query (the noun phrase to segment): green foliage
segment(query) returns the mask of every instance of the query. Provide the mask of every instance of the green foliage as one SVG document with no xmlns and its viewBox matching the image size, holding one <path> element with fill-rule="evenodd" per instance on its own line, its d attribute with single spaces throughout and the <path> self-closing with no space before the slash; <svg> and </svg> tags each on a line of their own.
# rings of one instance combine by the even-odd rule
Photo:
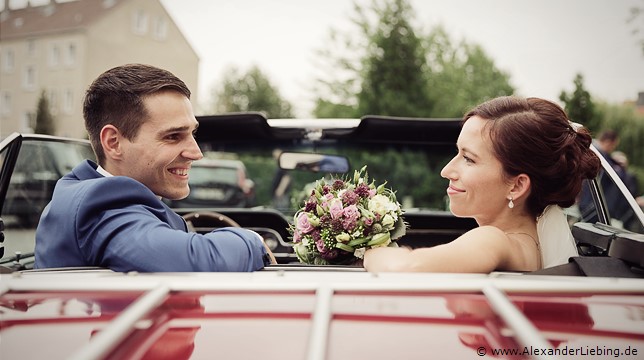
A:
<svg viewBox="0 0 644 360">
<path fill-rule="evenodd" d="M 231 68 L 225 77 L 222 86 L 215 93 L 216 101 L 215 112 L 222 113 L 230 112 L 251 111 L 263 112 L 268 118 L 293 118 L 292 105 L 287 101 L 282 98 L 278 90 L 271 84 L 269 79 L 262 72 L 258 67 L 254 66 L 249 71 L 244 74 L 240 74 L 236 68 Z"/>
<path fill-rule="evenodd" d="M 637 113 L 635 107 L 631 105 L 610 104 L 603 102 L 596 103 L 596 111 L 595 115 L 600 125 L 599 126 L 598 132 L 608 129 L 612 129 L 617 131 L 619 135 L 620 141 L 617 149 L 625 153 L 629 161 L 629 166 L 628 170 L 634 173 L 638 180 L 640 192 L 644 190 L 644 114 Z"/>
<path fill-rule="evenodd" d="M 38 134 L 55 135 L 55 127 L 53 115 L 51 113 L 47 96 L 45 91 L 43 90 L 39 98 L 37 106 L 36 118 L 36 122 L 34 132 Z"/>
<path fill-rule="evenodd" d="M 493 61 L 480 46 L 462 41 L 454 47 L 445 30 L 440 26 L 433 29 L 426 38 L 427 58 L 429 72 L 427 85 L 433 107 L 431 117 L 460 117 L 472 107 L 489 99 L 513 94 L 515 90 L 510 84 L 510 75 L 496 68 Z"/>
<path fill-rule="evenodd" d="M 619 133 L 620 141 L 617 150 L 623 151 L 629 159 L 630 166 L 639 166 L 644 168 L 644 114 L 638 114 L 632 105 L 620 105 L 598 102 L 596 108 L 597 117 L 602 121 L 599 130 L 611 129 L 615 130 Z"/>
<path fill-rule="evenodd" d="M 362 88 L 358 95 L 358 109 L 361 114 L 368 114 L 406 116 L 427 116 L 431 110 L 426 86 L 424 53 L 421 42 L 407 19 L 414 17 L 411 7 L 405 0 L 393 0 L 388 2 L 379 3 L 373 2 L 372 11 L 380 16 L 374 29 L 370 29 L 366 18 L 362 20 L 363 29 L 367 29 L 366 35 L 370 45 L 367 51 L 367 55 L 363 60 Z"/>
<path fill-rule="evenodd" d="M 463 42 L 454 47 L 443 28 L 437 27 L 426 36 L 412 26 L 413 10 L 406 0 L 374 0 L 368 9 L 355 4 L 353 22 L 360 30 L 360 40 L 332 32 L 330 47 L 343 55 L 334 54 L 331 50 L 322 51 L 320 56 L 330 62 L 333 70 L 325 72 L 336 77 L 329 79 L 319 79 L 318 99 L 314 115 L 320 117 L 333 117 L 337 114 L 358 117 L 366 114 L 431 117 L 461 117 L 466 110 L 481 102 L 494 97 L 513 94 L 514 89 L 510 84 L 510 75 L 496 68 L 493 61 L 480 46 Z"/>
<path fill-rule="evenodd" d="M 627 20 L 627 23 L 632 24 L 632 29 L 631 33 L 638 38 L 636 40 L 640 45 L 644 55 L 644 28 L 641 26 L 644 22 L 637 20 L 644 18 L 644 7 L 636 6 L 632 6 L 630 9 L 630 13 Z"/>
<path fill-rule="evenodd" d="M 353 106 L 345 104 L 339 104 L 333 103 L 328 100 L 321 99 L 317 99 L 316 104 L 314 111 L 314 116 L 317 118 L 354 118 L 361 117 L 357 110 Z"/>
<path fill-rule="evenodd" d="M 576 74 L 574 81 L 574 89 L 572 93 L 567 93 L 562 91 L 559 98 L 565 105 L 565 110 L 572 121 L 582 124 L 594 133 L 598 131 L 601 125 L 599 120 L 595 115 L 594 105 L 589 92 L 584 87 L 582 74 Z"/>
</svg>

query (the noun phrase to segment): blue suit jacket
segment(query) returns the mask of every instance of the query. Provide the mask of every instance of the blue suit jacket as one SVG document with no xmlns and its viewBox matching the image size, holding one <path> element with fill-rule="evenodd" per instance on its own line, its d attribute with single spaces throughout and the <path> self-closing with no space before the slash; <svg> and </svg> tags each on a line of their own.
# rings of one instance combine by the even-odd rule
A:
<svg viewBox="0 0 644 360">
<path fill-rule="evenodd" d="M 133 271 L 150 272 L 174 271 L 181 272 L 204 271 L 253 271 L 263 268 L 266 251 L 261 241 L 256 233 L 241 228 L 222 228 L 204 235 L 188 232 L 184 220 L 169 208 L 143 184 L 131 178 L 122 176 L 104 177 L 96 171 L 97 165 L 88 160 L 75 167 L 72 171 L 57 182 L 52 199 L 43 212 L 36 233 L 35 258 L 35 268 L 86 266 L 106 267 L 119 272 Z"/>
</svg>

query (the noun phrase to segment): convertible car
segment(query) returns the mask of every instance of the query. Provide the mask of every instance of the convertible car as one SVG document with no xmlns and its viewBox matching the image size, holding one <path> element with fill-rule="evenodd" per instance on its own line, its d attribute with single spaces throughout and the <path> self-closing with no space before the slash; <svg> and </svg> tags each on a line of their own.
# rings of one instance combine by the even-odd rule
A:
<svg viewBox="0 0 644 360">
<path fill-rule="evenodd" d="M 88 141 L 30 134 L 12 134 L 0 142 L 0 211 L 3 244 L 0 271 L 0 358 L 95 359 L 370 359 L 446 357 L 455 359 L 478 358 L 644 358 L 644 214 L 610 166 L 603 160 L 604 172 L 585 185 L 578 204 L 565 210 L 581 254 L 567 264 L 530 273 L 454 274 L 374 274 L 354 265 L 301 265 L 295 257 L 288 230 L 294 215 L 317 179 L 350 174 L 366 165 L 370 177 L 394 189 L 409 227 L 399 244 L 411 247 L 428 247 L 448 242 L 477 225 L 473 220 L 454 217 L 449 211 L 445 191 L 448 183 L 437 174 L 454 154 L 460 119 L 427 119 L 366 116 L 360 119 L 267 119 L 257 112 L 198 117 L 200 124 L 197 140 L 210 161 L 229 160 L 243 164 L 246 178 L 253 184 L 253 205 L 234 203 L 175 207 L 198 232 L 224 226 L 240 226 L 253 229 L 263 236 L 279 262 L 255 273 L 119 273 L 98 267 L 33 270 L 34 235 L 37 218 L 50 197 L 54 181 L 82 159 L 93 157 Z M 620 213 L 607 208 L 607 196 L 619 196 Z"/>
</svg>

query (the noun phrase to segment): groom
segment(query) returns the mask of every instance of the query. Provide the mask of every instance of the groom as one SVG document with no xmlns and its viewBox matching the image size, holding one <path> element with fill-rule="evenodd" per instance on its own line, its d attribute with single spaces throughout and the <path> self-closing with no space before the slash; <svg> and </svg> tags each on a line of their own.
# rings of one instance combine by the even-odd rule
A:
<svg viewBox="0 0 644 360">
<path fill-rule="evenodd" d="M 36 232 L 35 268 L 82 266 L 106 267 L 118 272 L 137 271 L 144 272 L 253 271 L 276 261 L 259 235 L 251 231 L 238 228 L 222 228 L 204 235 L 187 231 L 186 222 L 165 205 L 160 199 L 183 199 L 189 194 L 188 178 L 192 162 L 203 157 L 194 137 L 198 125 L 189 99 L 190 92 L 185 83 L 168 71 L 147 65 L 131 64 L 111 69 L 100 75 L 87 90 L 83 110 L 85 124 L 98 164 L 86 159 L 57 183 L 52 199 L 44 211 Z"/>
</svg>

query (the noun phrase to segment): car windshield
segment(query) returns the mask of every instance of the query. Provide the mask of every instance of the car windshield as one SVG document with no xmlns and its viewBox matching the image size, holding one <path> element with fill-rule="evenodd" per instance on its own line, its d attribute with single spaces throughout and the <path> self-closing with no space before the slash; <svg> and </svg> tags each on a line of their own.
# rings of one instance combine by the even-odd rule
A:
<svg viewBox="0 0 644 360">
<path fill-rule="evenodd" d="M 239 160 L 243 162 L 246 168 L 248 178 L 255 182 L 255 206 L 260 206 L 277 209 L 290 217 L 301 207 L 316 181 L 336 177 L 353 176 L 353 171 L 366 166 L 370 178 L 379 183 L 387 181 L 387 186 L 395 190 L 398 201 L 408 210 L 447 210 L 447 198 L 444 193 L 448 182 L 440 177 L 440 169 L 455 155 L 451 148 L 447 149 L 443 148 L 430 149 L 423 146 L 381 143 L 377 144 L 353 143 L 287 144 L 270 144 L 255 146 L 219 143 L 212 145 L 229 153 L 236 153 Z M 278 165 L 277 155 L 284 152 L 311 153 L 330 155 L 338 155 L 348 158 L 350 167 L 348 173 L 334 173 L 281 169 Z M 190 174 L 191 180 L 193 176 L 192 170 Z"/>
</svg>

